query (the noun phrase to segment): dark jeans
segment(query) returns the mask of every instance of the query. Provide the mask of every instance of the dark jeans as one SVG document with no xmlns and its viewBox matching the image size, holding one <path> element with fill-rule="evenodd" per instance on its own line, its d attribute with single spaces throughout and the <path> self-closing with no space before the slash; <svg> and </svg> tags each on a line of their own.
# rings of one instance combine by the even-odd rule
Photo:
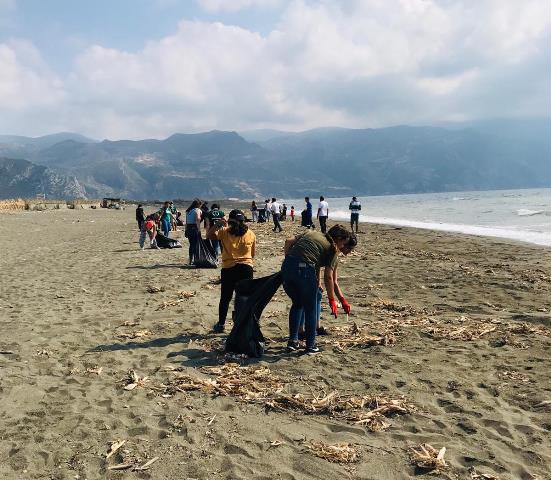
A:
<svg viewBox="0 0 551 480">
<path fill-rule="evenodd" d="M 143 226 L 145 222 L 143 219 L 137 219 L 138 226 L 140 231 L 143 229 Z"/>
<path fill-rule="evenodd" d="M 234 267 L 221 269 L 221 293 L 219 305 L 219 324 L 224 325 L 231 300 L 237 283 L 242 280 L 253 279 L 253 266 L 246 264 L 236 264 Z"/>
<path fill-rule="evenodd" d="M 316 271 L 315 267 L 306 263 L 302 259 L 294 257 L 288 256 L 283 260 L 282 269 L 283 286 L 285 291 L 292 301 L 292 305 L 289 315 L 289 339 L 297 342 L 299 327 L 304 316 L 306 342 L 307 348 L 315 345 L 316 334 L 318 285 Z"/>
<path fill-rule="evenodd" d="M 321 306 L 323 294 L 323 290 L 319 287 L 317 291 L 316 302 L 316 328 L 320 319 L 321 313 Z M 300 328 L 298 329 L 304 329 L 304 325 L 305 321 L 304 315 L 302 315 L 301 317 Z"/>
<path fill-rule="evenodd" d="M 274 213 L 273 216 L 274 227 L 273 231 L 279 230 L 281 233 L 282 229 L 280 222 L 280 214 L 278 214 Z"/>
<path fill-rule="evenodd" d="M 200 233 L 196 224 L 192 224 L 190 225 L 186 225 L 185 230 L 185 235 L 189 242 L 189 260 L 191 264 L 192 256 L 196 249 L 196 246 L 198 242 L 200 237 Z"/>
<path fill-rule="evenodd" d="M 320 224 L 320 228 L 322 233 L 326 233 L 327 228 L 326 224 L 328 216 L 319 216 L 318 219 Z"/>
</svg>

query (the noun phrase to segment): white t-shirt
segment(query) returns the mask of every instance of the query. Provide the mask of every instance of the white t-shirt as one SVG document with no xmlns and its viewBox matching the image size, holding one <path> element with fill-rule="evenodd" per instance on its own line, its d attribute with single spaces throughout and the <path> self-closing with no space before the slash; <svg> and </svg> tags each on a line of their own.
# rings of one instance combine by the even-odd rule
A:
<svg viewBox="0 0 551 480">
<path fill-rule="evenodd" d="M 270 209 L 272 213 L 279 214 L 280 212 L 280 204 L 277 202 L 272 202 L 271 205 Z"/>
<path fill-rule="evenodd" d="M 328 216 L 328 209 L 329 207 L 327 201 L 320 201 L 318 207 L 319 216 L 325 217 Z"/>
</svg>

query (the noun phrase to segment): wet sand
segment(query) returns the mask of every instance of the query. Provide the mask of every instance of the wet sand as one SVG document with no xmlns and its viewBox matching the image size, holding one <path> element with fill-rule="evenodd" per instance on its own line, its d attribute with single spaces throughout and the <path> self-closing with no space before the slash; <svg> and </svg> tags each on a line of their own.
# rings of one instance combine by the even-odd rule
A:
<svg viewBox="0 0 551 480">
<path fill-rule="evenodd" d="M 334 334 L 320 339 L 324 353 L 311 357 L 285 353 L 289 302 L 281 289 L 266 310 L 261 327 L 272 343 L 262 360 L 230 359 L 218 350 L 224 337 L 209 332 L 217 317 L 219 271 L 186 269 L 187 247 L 175 250 L 140 250 L 133 209 L 30 212 L 2 214 L 0 323 L 0 479 L 82 479 L 111 478 L 174 479 L 407 479 L 428 473 L 410 462 L 410 447 L 424 443 L 447 449 L 444 458 L 449 467 L 431 478 L 550 479 L 551 466 L 551 249 L 498 240 L 384 226 L 363 225 L 357 253 L 343 260 L 339 268 L 342 286 L 353 308 L 350 317 L 329 318 L 325 302 L 321 321 Z M 167 387 L 177 375 L 216 379 L 205 367 L 236 361 L 254 368 L 265 367 L 284 380 L 284 393 L 321 396 L 331 394 L 401 399 L 414 407 L 414 411 L 389 417 L 387 430 L 374 432 L 334 411 L 308 415 L 300 411 L 273 411 L 262 401 L 246 401 L 234 395 L 219 395 L 202 390 L 176 391 Z M 284 221 L 285 234 L 273 234 L 270 225 L 253 225 L 258 237 L 256 278 L 279 269 L 285 235 L 301 228 Z M 318 457 L 308 447 L 312 442 L 347 443 L 360 455 L 355 463 L 334 463 Z M 387 339 L 384 345 L 345 345 L 357 330 Z M 144 380 L 131 390 L 126 390 L 130 370 Z M 125 440 L 119 450 L 106 459 L 111 443 Z M 134 470 L 157 457 L 145 470 Z M 183 241 L 181 231 L 171 235 Z M 117 465 L 125 470 L 108 470 Z"/>
</svg>

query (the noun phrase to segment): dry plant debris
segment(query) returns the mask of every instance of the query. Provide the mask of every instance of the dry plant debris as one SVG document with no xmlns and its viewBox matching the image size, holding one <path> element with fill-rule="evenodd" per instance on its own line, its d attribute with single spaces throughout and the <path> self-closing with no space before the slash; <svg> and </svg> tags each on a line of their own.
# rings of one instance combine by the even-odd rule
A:
<svg viewBox="0 0 551 480">
<path fill-rule="evenodd" d="M 129 391 L 133 390 L 137 387 L 144 387 L 149 380 L 148 376 L 140 377 L 134 370 L 130 370 L 127 377 L 123 381 L 124 385 L 125 383 L 124 389 Z"/>
<path fill-rule="evenodd" d="M 355 322 L 350 325 L 339 327 L 334 327 L 331 332 L 331 336 L 326 339 L 319 339 L 318 342 L 325 345 L 332 345 L 334 350 L 341 353 L 352 347 L 358 347 L 362 348 L 371 346 L 382 345 L 390 345 L 395 343 L 395 338 L 392 334 L 388 334 L 377 336 L 367 334 L 362 327 L 359 327 Z"/>
<path fill-rule="evenodd" d="M 429 444 L 421 444 L 415 447 L 410 447 L 410 458 L 412 463 L 420 468 L 439 471 L 444 470 L 448 467 L 444 459 L 446 448 L 442 447 L 439 451 Z"/>
<path fill-rule="evenodd" d="M 384 396 L 362 396 L 344 395 L 336 391 L 318 394 L 290 394 L 285 391 L 291 382 L 276 375 L 267 367 L 241 366 L 233 362 L 218 367 L 202 367 L 201 372 L 214 376 L 216 378 L 202 378 L 172 370 L 175 375 L 168 383 L 153 388 L 166 399 L 178 392 L 199 391 L 210 394 L 234 397 L 243 402 L 263 404 L 266 408 L 278 411 L 295 411 L 305 414 L 328 415 L 356 424 L 361 424 L 371 431 L 379 431 L 388 428 L 391 424 L 385 420 L 391 416 L 399 414 L 408 414 L 415 411 L 415 407 L 403 397 L 392 398 Z"/>
<path fill-rule="evenodd" d="M 480 473 L 479 474 L 473 466 L 470 470 L 469 468 L 470 475 L 470 479 L 473 480 L 500 480 L 500 478 L 491 474 Z"/>
<path fill-rule="evenodd" d="M 505 371 L 498 372 L 497 376 L 502 379 L 507 380 L 512 380 L 518 382 L 526 383 L 530 381 L 528 375 L 522 373 L 517 371 L 511 370 L 503 370 Z"/>
<path fill-rule="evenodd" d="M 221 284 L 221 277 L 219 276 L 213 276 L 208 279 L 208 284 L 214 285 L 218 285 Z"/>
<path fill-rule="evenodd" d="M 306 447 L 316 456 L 335 463 L 350 463 L 358 461 L 359 457 L 357 449 L 352 445 L 348 443 L 329 444 L 322 442 L 311 441 Z"/>
<path fill-rule="evenodd" d="M 429 335 L 436 338 L 443 338 L 453 340 L 458 340 L 469 341 L 478 339 L 487 334 L 495 331 L 498 328 L 496 324 L 489 324 L 485 322 L 472 322 L 465 317 L 461 317 L 460 320 L 463 325 L 459 326 L 451 324 L 441 324 L 430 327 L 424 331 Z"/>
<path fill-rule="evenodd" d="M 184 291 L 186 290 L 178 292 L 178 296 L 181 298 L 186 299 L 196 296 L 196 291 Z"/>
<path fill-rule="evenodd" d="M 149 293 L 158 293 L 163 292 L 165 291 L 165 287 L 163 286 L 160 287 L 152 285 L 148 285 L 145 290 Z"/>
<path fill-rule="evenodd" d="M 551 336 L 551 328 L 540 325 L 530 325 L 526 323 L 522 323 L 517 325 L 513 325 L 508 328 L 509 332 L 515 334 L 533 334 L 533 333 L 546 336 Z"/>
<path fill-rule="evenodd" d="M 367 304 L 360 304 L 360 306 L 368 306 L 374 308 L 387 314 L 394 317 L 403 317 L 416 315 L 423 314 L 432 314 L 435 312 L 430 312 L 423 308 L 421 309 L 408 304 L 404 305 L 399 304 L 389 299 L 379 299 Z"/>
<path fill-rule="evenodd" d="M 96 366 L 92 368 L 88 368 L 85 370 L 85 374 L 90 374 L 101 375 L 103 371 L 103 367 Z"/>
<path fill-rule="evenodd" d="M 118 337 L 123 338 L 130 339 L 141 338 L 146 337 L 152 335 L 151 331 L 147 329 L 143 329 L 141 330 L 140 330 L 128 333 L 121 333 L 117 334 Z"/>
<path fill-rule="evenodd" d="M 106 456 L 106 459 L 108 459 L 118 451 L 126 442 L 126 440 L 117 440 L 112 442 L 111 442 L 109 450 Z"/>
</svg>

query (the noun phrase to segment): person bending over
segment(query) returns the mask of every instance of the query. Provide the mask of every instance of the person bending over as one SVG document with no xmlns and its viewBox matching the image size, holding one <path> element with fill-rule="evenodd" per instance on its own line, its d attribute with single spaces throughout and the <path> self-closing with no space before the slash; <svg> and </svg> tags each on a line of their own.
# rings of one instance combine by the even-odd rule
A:
<svg viewBox="0 0 551 480">
<path fill-rule="evenodd" d="M 289 339 L 287 347 L 289 351 L 295 351 L 299 349 L 298 334 L 302 315 L 304 311 L 306 342 L 306 353 L 314 354 L 320 351 L 316 344 L 317 299 L 321 281 L 321 268 L 324 267 L 324 282 L 332 314 L 337 316 L 338 310 L 336 299 L 337 293 L 341 298 L 341 302 L 346 313 L 350 313 L 350 306 L 344 298 L 342 291 L 339 287 L 335 291 L 335 281 L 334 272 L 338 264 L 338 255 L 340 251 L 349 253 L 346 247 L 353 234 L 341 225 L 334 225 L 326 234 L 310 231 L 296 237 L 292 237 L 286 240 L 284 248 L 285 256 L 281 269 L 284 289 L 292 302 L 289 318 Z"/>
<path fill-rule="evenodd" d="M 219 306 L 219 318 L 213 329 L 217 333 L 224 332 L 227 313 L 236 285 L 239 281 L 253 278 L 253 260 L 255 256 L 256 244 L 256 237 L 254 233 L 245 223 L 245 216 L 241 210 L 233 210 L 229 213 L 228 221 L 221 219 L 220 223 L 213 224 L 207 232 L 207 239 L 220 241 L 222 248 L 221 291 Z"/>
</svg>

